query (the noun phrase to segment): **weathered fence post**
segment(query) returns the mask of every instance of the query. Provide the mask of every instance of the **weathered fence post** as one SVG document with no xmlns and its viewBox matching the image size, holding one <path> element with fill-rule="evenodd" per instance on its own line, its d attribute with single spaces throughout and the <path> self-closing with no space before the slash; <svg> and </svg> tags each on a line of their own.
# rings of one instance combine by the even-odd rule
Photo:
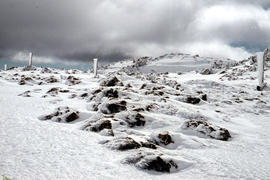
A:
<svg viewBox="0 0 270 180">
<path fill-rule="evenodd" d="M 7 64 L 4 65 L 4 70 L 7 71 Z"/>
<path fill-rule="evenodd" d="M 29 54 L 29 65 L 31 68 L 32 64 L 32 55 L 33 55 L 31 51 Z"/>
<path fill-rule="evenodd" d="M 262 91 L 263 89 L 266 85 L 266 83 L 264 81 L 264 71 L 265 61 L 267 57 L 267 54 L 269 50 L 267 49 L 263 52 L 257 53 L 257 59 L 258 71 L 257 69 L 258 73 L 258 82 L 259 80 L 257 88 L 258 91 Z"/>
<path fill-rule="evenodd" d="M 94 57 L 93 62 L 94 76 L 95 77 L 97 77 L 97 70 L 98 60 L 99 59 L 95 58 Z"/>
</svg>

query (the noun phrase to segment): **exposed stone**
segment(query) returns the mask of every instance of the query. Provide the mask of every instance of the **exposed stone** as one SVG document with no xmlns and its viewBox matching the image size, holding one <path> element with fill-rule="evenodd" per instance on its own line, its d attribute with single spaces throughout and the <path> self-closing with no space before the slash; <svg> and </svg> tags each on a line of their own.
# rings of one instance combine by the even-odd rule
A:
<svg viewBox="0 0 270 180">
<path fill-rule="evenodd" d="M 59 88 L 51 88 L 51 89 L 47 91 L 47 94 L 53 95 L 57 95 L 59 90 Z"/>
<path fill-rule="evenodd" d="M 169 173 L 172 167 L 176 168 L 177 169 L 178 167 L 176 163 L 172 160 L 171 159 L 168 163 L 159 156 L 158 156 L 154 158 L 149 158 L 148 160 L 148 158 L 144 160 L 143 161 L 141 168 L 143 169 L 152 170 L 160 172 L 167 172 Z"/>
<path fill-rule="evenodd" d="M 147 85 L 145 84 L 143 84 L 140 89 L 144 89 Z"/>
<path fill-rule="evenodd" d="M 73 85 L 75 85 L 81 83 L 81 81 L 77 78 L 73 76 L 68 76 L 66 80 L 66 84 L 70 86 Z"/>
<path fill-rule="evenodd" d="M 20 85 L 25 85 L 26 84 L 25 80 L 21 79 L 18 83 Z"/>
<path fill-rule="evenodd" d="M 188 103 L 192 104 L 196 104 L 200 103 L 200 98 L 188 96 L 189 97 L 187 97 L 185 102 Z"/>
<path fill-rule="evenodd" d="M 145 125 L 144 116 L 143 116 L 139 113 L 136 114 L 134 120 L 135 118 L 135 122 L 129 122 L 129 124 L 131 127 L 138 126 L 144 126 Z"/>
<path fill-rule="evenodd" d="M 126 106 L 126 101 L 122 101 L 120 102 L 112 103 L 108 103 L 106 106 L 108 110 L 109 111 L 103 110 L 102 112 L 105 114 L 113 113 L 117 113 L 123 111 L 125 111 L 127 109 Z"/>
<path fill-rule="evenodd" d="M 78 114 L 74 112 L 71 113 L 71 114 L 66 117 L 66 122 L 71 122 L 79 118 Z"/>
<path fill-rule="evenodd" d="M 18 96 L 27 97 L 32 97 L 30 95 L 30 91 L 28 91 L 30 90 L 26 91 L 23 93 L 18 95 Z"/>
<path fill-rule="evenodd" d="M 121 86 L 123 85 L 119 80 L 118 78 L 114 76 L 115 77 L 113 77 L 107 81 L 106 80 L 101 83 L 102 86 L 105 86 L 110 87 L 118 85 Z"/>
<path fill-rule="evenodd" d="M 45 79 L 45 82 L 49 83 L 53 83 L 58 82 L 58 78 L 57 80 L 54 76 L 50 76 L 50 77 Z"/>
<path fill-rule="evenodd" d="M 154 143 L 148 142 L 141 142 L 142 147 L 153 149 L 157 149 L 156 145 Z"/>
<path fill-rule="evenodd" d="M 231 136 L 228 130 L 227 129 L 216 126 L 214 126 L 204 121 L 196 120 L 189 120 L 184 123 L 182 127 L 184 129 L 188 129 L 196 131 L 201 133 L 212 138 L 219 140 L 227 141 Z"/>
<path fill-rule="evenodd" d="M 139 112 L 146 111 L 142 108 L 137 108 L 133 109 L 133 111 Z"/>
<path fill-rule="evenodd" d="M 213 69 L 205 68 L 207 69 L 203 69 L 200 73 L 200 74 L 205 75 L 209 75 L 213 73 L 212 70 Z"/>
<path fill-rule="evenodd" d="M 96 124 L 90 128 L 91 131 L 98 132 L 103 130 L 104 129 L 112 129 L 112 125 L 110 120 L 101 120 L 101 122 Z"/>
<path fill-rule="evenodd" d="M 203 101 L 207 101 L 207 94 L 203 94 L 202 96 L 201 94 L 201 98 Z"/>
<path fill-rule="evenodd" d="M 110 98 L 118 98 L 119 96 L 118 95 L 118 91 L 113 89 L 109 89 L 109 90 L 104 91 L 104 96 Z"/>
<path fill-rule="evenodd" d="M 155 105 L 154 107 L 154 104 L 149 104 L 151 105 L 147 105 L 146 108 L 147 111 L 152 111 L 150 110 L 154 109 Z"/>
<path fill-rule="evenodd" d="M 88 93 L 84 93 L 80 95 L 80 97 L 84 98 L 88 96 Z"/>
<path fill-rule="evenodd" d="M 68 93 L 70 91 L 68 90 L 61 90 L 58 92 L 64 93 Z"/>
<path fill-rule="evenodd" d="M 130 150 L 133 149 L 137 149 L 141 147 L 141 145 L 133 139 L 129 137 L 123 137 L 121 138 L 117 138 L 112 141 L 111 141 L 107 143 L 107 146 L 111 147 L 112 149 L 116 149 L 122 151 Z"/>
<path fill-rule="evenodd" d="M 40 116 L 39 119 L 42 120 L 51 120 L 57 122 L 62 122 L 63 119 L 63 121 L 68 123 L 73 121 L 79 118 L 79 112 L 71 109 L 68 107 L 60 107 L 58 108 L 52 113 L 48 115 Z"/>
<path fill-rule="evenodd" d="M 167 132 L 165 133 L 161 133 L 158 135 L 159 141 L 157 144 L 161 143 L 165 145 L 167 145 L 175 142 L 173 141 L 171 135 Z"/>
</svg>

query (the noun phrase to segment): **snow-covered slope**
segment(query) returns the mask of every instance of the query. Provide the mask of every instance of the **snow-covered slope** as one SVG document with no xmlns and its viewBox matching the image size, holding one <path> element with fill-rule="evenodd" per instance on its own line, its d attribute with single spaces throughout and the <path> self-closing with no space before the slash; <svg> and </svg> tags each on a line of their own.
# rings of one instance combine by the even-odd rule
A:
<svg viewBox="0 0 270 180">
<path fill-rule="evenodd" d="M 168 54 L 157 58 L 147 57 L 116 63 L 103 68 L 99 71 L 99 77 L 95 79 L 91 73 L 74 70 L 67 71 L 54 69 L 30 68 L 16 68 L 0 72 L 0 160 L 0 174 L 15 179 L 167 179 L 268 179 L 270 175 L 270 132 L 270 123 L 269 88 L 257 92 L 256 63 L 251 59 L 238 62 L 227 59 L 206 58 L 181 54 Z M 267 66 L 265 81 L 269 81 L 270 71 Z"/>
</svg>

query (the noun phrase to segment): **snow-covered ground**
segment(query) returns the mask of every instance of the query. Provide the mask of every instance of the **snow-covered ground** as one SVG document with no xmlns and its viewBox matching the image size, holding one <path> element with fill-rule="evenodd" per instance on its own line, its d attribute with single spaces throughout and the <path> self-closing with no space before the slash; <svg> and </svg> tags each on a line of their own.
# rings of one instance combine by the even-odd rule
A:
<svg viewBox="0 0 270 180">
<path fill-rule="evenodd" d="M 268 86 L 262 91 L 255 90 L 258 83 L 256 65 L 251 59 L 239 62 L 227 59 L 206 58 L 184 54 L 169 54 L 155 58 L 144 57 L 139 59 L 115 63 L 99 71 L 99 77 L 95 79 L 91 73 L 83 71 L 34 68 L 35 69 L 17 68 L 0 72 L 0 174 L 13 179 L 169 179 L 270 179 L 270 92 Z M 270 71 L 268 66 L 265 73 L 265 80 L 269 81 Z"/>
</svg>

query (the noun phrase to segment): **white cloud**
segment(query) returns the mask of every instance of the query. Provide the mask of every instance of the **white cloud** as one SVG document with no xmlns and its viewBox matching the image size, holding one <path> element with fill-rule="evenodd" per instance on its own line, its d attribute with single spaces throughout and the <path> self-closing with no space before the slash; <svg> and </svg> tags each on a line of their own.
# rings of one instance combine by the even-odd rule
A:
<svg viewBox="0 0 270 180">
<path fill-rule="evenodd" d="M 11 57 L 12 62 L 13 61 L 20 62 L 24 62 L 28 63 L 29 57 L 29 53 L 31 52 L 20 51 L 22 52 L 17 52 L 16 54 Z M 36 56 L 34 53 L 32 57 L 33 62 L 38 63 L 55 63 L 54 59 L 48 57 L 44 57 Z"/>
<path fill-rule="evenodd" d="M 33 54 L 32 58 L 33 64 L 37 63 L 38 64 L 56 64 L 58 63 L 66 65 L 78 65 L 82 64 L 80 62 L 72 61 L 65 61 L 57 59 L 58 58 L 46 57 L 40 56 Z M 29 58 L 29 54 L 30 52 L 25 51 L 22 51 L 18 52 L 11 57 L 9 58 L 13 61 L 16 62 L 20 62 L 28 64 Z"/>
<path fill-rule="evenodd" d="M 243 48 L 239 47 L 232 47 L 221 42 L 205 42 L 207 43 L 200 42 L 196 42 L 194 43 L 189 43 L 181 47 L 185 52 L 193 54 L 199 54 L 203 56 L 220 57 L 224 57 L 237 60 L 241 60 L 250 57 L 252 54 L 248 52 Z"/>
<path fill-rule="evenodd" d="M 0 5 L 0 12 L 6 15 L 0 17 L 0 23 L 2 36 L 0 36 L 0 56 L 8 52 L 20 51 L 12 59 L 27 61 L 29 54 L 24 55 L 22 50 L 26 49 L 37 52 L 36 62 L 51 63 L 56 62 L 60 59 L 78 60 L 87 61 L 94 56 L 115 57 L 128 55 L 139 56 L 150 55 L 155 56 L 163 53 L 188 51 L 196 54 L 201 53 L 208 56 L 213 55 L 235 58 L 245 57 L 255 50 L 270 47 L 270 10 L 266 8 L 270 4 L 268 0 L 229 0 L 225 1 L 215 0 L 191 0 L 187 1 L 171 0 L 100 0 L 57 1 L 25 0 L 19 4 L 16 0 L 1 0 Z M 49 55 L 56 58 L 46 57 Z"/>
</svg>

